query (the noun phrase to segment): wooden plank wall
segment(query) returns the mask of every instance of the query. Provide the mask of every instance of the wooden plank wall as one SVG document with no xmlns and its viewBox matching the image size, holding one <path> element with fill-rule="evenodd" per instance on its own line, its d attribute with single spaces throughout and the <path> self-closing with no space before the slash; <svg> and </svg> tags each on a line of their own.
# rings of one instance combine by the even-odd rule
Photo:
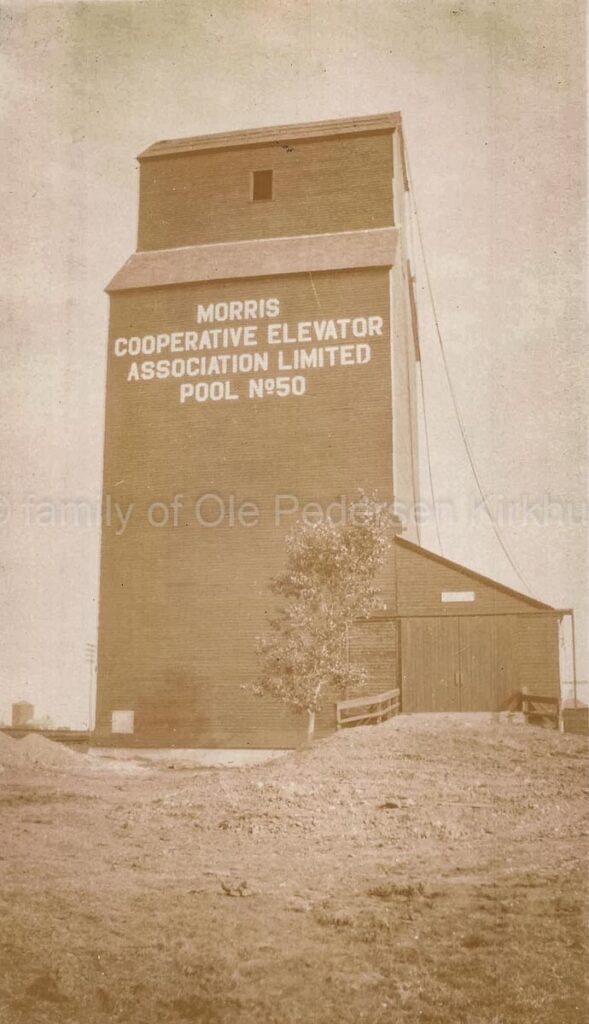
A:
<svg viewBox="0 0 589 1024">
<path fill-rule="evenodd" d="M 458 671 L 456 653 L 459 648 L 459 633 L 458 620 L 454 618 L 448 620 L 432 617 L 431 618 L 403 619 L 401 625 L 401 648 L 402 670 L 401 707 L 403 712 L 438 711 L 459 711 L 459 695 L 456 676 Z"/>
<path fill-rule="evenodd" d="M 525 686 L 529 692 L 545 696 L 560 696 L 559 675 L 559 630 L 557 617 L 544 616 L 527 616 L 518 622 L 517 640 L 518 678 L 520 689 Z"/>
<path fill-rule="evenodd" d="M 391 386 L 389 336 L 389 282 L 386 268 L 251 279 L 116 293 L 112 300 L 107 393 L 104 492 L 132 513 L 124 532 L 117 531 L 117 521 L 103 522 L 98 674 L 97 728 L 105 745 L 296 746 L 305 730 L 305 721 L 274 702 L 257 699 L 242 689 L 256 677 L 255 638 L 263 632 L 274 605 L 268 582 L 284 566 L 284 539 L 301 513 L 286 515 L 277 526 L 274 514 L 276 495 L 292 496 L 300 508 L 312 500 L 326 506 L 342 497 L 353 502 L 360 488 L 392 500 Z M 290 323 L 315 317 L 376 315 L 383 318 L 383 334 L 371 345 L 371 359 L 367 364 L 306 371 L 307 391 L 302 397 L 247 399 L 245 374 L 232 379 L 239 401 L 179 404 L 179 381 L 127 381 L 130 359 L 115 357 L 112 344 L 117 337 L 194 329 L 195 304 L 277 296 L 281 303 L 280 320 Z M 208 492 L 218 495 L 226 514 L 215 529 L 198 524 L 194 503 Z M 176 495 L 182 495 L 182 516 L 160 528 L 149 525 L 148 512 L 153 501 L 169 505 Z M 230 500 L 255 502 L 260 518 L 251 528 L 232 523 L 226 511 Z M 136 731 L 132 737 L 110 734 L 111 710 L 134 710 Z M 318 720 L 318 728 L 334 728 L 334 703 Z M 220 506 L 210 501 L 203 514 L 216 518 Z M 259 351 L 267 350 L 261 324 Z M 378 684 L 377 690 L 391 689 L 392 683 Z"/>
<path fill-rule="evenodd" d="M 535 606 L 525 599 L 484 581 L 417 551 L 396 543 L 397 582 L 397 612 L 402 615 L 456 615 L 463 611 L 470 613 L 525 613 Z M 442 602 L 441 595 L 443 591 L 475 591 L 475 600 L 464 605 Z"/>
<path fill-rule="evenodd" d="M 298 235 L 308 235 L 393 225 L 392 192 L 392 132 L 386 131 L 378 134 L 334 137 L 279 144 L 271 143 L 234 149 L 195 152 L 158 158 L 141 162 L 138 249 L 163 249 L 202 244 Z M 251 173 L 261 169 L 272 169 L 274 173 L 274 199 L 266 201 L 251 201 Z"/>
<path fill-rule="evenodd" d="M 531 615 L 447 616 L 410 618 L 401 620 L 402 708 L 404 712 L 473 711 L 499 711 L 514 705 L 523 687 L 541 696 L 559 697 L 559 673 L 558 622 L 547 615 Z"/>
<path fill-rule="evenodd" d="M 589 708 L 585 707 L 579 707 L 577 708 L 564 708 L 562 714 L 563 732 L 581 735 L 589 735 Z"/>
<path fill-rule="evenodd" d="M 351 699 L 399 688 L 399 630 L 397 622 L 390 620 L 371 620 L 371 621 L 355 623 L 350 635 L 349 651 L 350 663 L 364 667 L 367 671 L 367 678 L 364 686 L 357 688 L 356 692 L 346 695 Z"/>
<path fill-rule="evenodd" d="M 505 709 L 513 702 L 518 691 L 518 670 L 514 643 L 519 621 L 513 616 L 484 616 L 466 617 L 459 618 L 460 635 L 459 658 L 460 711 L 493 711 Z"/>
</svg>

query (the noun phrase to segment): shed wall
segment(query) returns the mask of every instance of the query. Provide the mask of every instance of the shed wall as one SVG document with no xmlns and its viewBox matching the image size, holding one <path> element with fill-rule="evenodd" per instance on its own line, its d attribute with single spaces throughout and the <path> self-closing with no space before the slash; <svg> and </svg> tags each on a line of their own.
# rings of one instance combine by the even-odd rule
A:
<svg viewBox="0 0 589 1024">
<path fill-rule="evenodd" d="M 397 540 L 383 576 L 383 588 L 389 614 L 398 614 L 401 625 L 402 710 L 406 712 L 425 711 L 496 711 L 512 706 L 525 686 L 531 694 L 560 696 L 559 627 L 557 614 L 547 606 L 474 575 L 464 568 L 450 564 L 401 541 Z M 475 595 L 472 601 L 442 601 L 442 593 L 460 594 L 465 592 Z"/>
<path fill-rule="evenodd" d="M 461 610 L 474 614 L 503 613 L 526 613 L 538 603 L 506 591 L 491 581 L 486 582 L 473 576 L 466 570 L 454 568 L 423 553 L 395 544 L 395 553 L 397 583 L 396 604 L 398 613 L 404 615 L 431 615 L 452 616 Z M 441 596 L 443 592 L 455 592 L 474 591 L 475 597 L 473 602 L 458 603 L 454 602 L 444 603 Z"/>
<path fill-rule="evenodd" d="M 579 707 L 577 708 L 565 708 L 562 713 L 563 728 L 564 732 L 582 735 L 589 735 L 589 709 L 585 707 Z"/>
<path fill-rule="evenodd" d="M 349 646 L 349 662 L 364 668 L 366 672 L 365 684 L 356 688 L 354 692 L 345 695 L 350 698 L 368 696 L 398 688 L 400 684 L 400 661 L 399 624 L 393 620 L 371 620 L 356 622 L 350 633 Z"/>
<path fill-rule="evenodd" d="M 525 686 L 529 693 L 544 696 L 560 696 L 559 639 L 559 623 L 556 617 L 530 615 L 518 622 L 517 643 L 517 652 L 520 689 Z"/>
</svg>

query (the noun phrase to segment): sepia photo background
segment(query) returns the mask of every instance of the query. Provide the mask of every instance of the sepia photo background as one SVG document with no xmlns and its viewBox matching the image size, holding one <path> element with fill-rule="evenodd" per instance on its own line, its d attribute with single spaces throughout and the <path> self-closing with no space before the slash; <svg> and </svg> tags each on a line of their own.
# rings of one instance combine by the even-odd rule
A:
<svg viewBox="0 0 589 1024">
<path fill-rule="evenodd" d="M 8 720 L 12 701 L 29 700 L 55 723 L 83 727 L 88 722 L 88 670 L 84 646 L 96 640 L 107 306 L 103 287 L 136 247 L 137 154 L 158 139 L 400 110 L 437 311 L 457 398 L 478 469 L 503 536 L 534 596 L 577 615 L 578 678 L 587 680 L 586 415 L 584 327 L 585 153 L 584 10 L 578 0 L 248 0 L 95 2 L 0 4 L 2 159 L 0 482 L 0 719 Z M 519 590 L 524 589 L 485 518 L 453 410 L 428 297 L 423 260 L 415 256 L 424 373 L 435 497 L 445 507 L 440 526 L 445 555 Z M 430 510 L 420 532 L 423 546 L 438 549 L 422 438 L 422 495 Z M 571 679 L 570 651 L 564 651 L 563 680 Z"/>
</svg>

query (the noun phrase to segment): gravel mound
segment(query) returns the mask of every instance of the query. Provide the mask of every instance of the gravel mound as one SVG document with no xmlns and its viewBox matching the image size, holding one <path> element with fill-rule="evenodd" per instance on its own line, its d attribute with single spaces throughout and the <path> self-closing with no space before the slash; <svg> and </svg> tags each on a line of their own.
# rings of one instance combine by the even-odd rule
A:
<svg viewBox="0 0 589 1024">
<path fill-rule="evenodd" d="M 31 732 L 21 739 L 15 739 L 4 733 L 0 732 L 0 765 L 4 768 L 30 767 L 49 768 L 68 768 L 76 765 L 78 755 L 68 747 L 49 739 L 38 733 Z"/>
<path fill-rule="evenodd" d="M 14 739 L 7 734 L 0 731 L 0 769 L 15 767 L 23 764 L 23 757 L 19 747 L 18 741 Z"/>
<path fill-rule="evenodd" d="M 22 749 L 24 760 L 40 767 L 70 767 L 77 757 L 76 753 L 64 745 L 50 740 L 38 733 L 30 733 L 17 742 Z"/>
</svg>

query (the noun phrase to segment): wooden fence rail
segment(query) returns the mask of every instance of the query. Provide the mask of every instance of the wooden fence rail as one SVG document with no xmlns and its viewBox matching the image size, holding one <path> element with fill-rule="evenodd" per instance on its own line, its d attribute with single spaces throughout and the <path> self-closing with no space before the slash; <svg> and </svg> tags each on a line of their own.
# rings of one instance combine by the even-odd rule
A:
<svg viewBox="0 0 589 1024">
<path fill-rule="evenodd" d="M 561 706 L 560 699 L 555 696 L 532 695 L 522 690 L 521 697 L 521 709 L 528 722 L 541 720 L 547 718 L 552 720 L 556 729 L 559 729 L 561 717 Z"/>
<path fill-rule="evenodd" d="M 399 713 L 400 709 L 400 690 L 396 689 L 373 695 L 336 702 L 336 717 L 337 729 L 361 723 L 366 724 L 378 724 Z"/>
</svg>

